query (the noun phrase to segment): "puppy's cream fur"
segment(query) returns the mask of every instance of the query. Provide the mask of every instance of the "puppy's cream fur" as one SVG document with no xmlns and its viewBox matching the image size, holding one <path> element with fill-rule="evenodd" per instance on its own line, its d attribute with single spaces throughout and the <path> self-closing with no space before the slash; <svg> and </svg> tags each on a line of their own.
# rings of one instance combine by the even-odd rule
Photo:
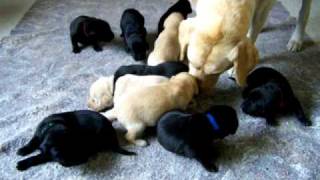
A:
<svg viewBox="0 0 320 180">
<path fill-rule="evenodd" d="M 153 52 L 151 52 L 148 58 L 148 65 L 154 66 L 164 62 L 171 61 L 178 61 L 179 59 L 180 47 L 179 48 L 178 36 L 179 26 L 180 22 L 184 19 L 181 13 L 171 13 L 164 22 L 164 29 L 160 34 L 155 42 Z"/>
<path fill-rule="evenodd" d="M 90 88 L 88 101 L 87 103 L 89 108 L 95 111 L 100 111 L 106 108 L 107 107 L 112 106 L 113 102 L 113 76 L 110 76 L 106 77 L 101 77 L 92 84 Z"/>
<path fill-rule="evenodd" d="M 137 90 L 126 93 L 117 99 L 114 103 L 114 108 L 107 112 L 103 113 L 107 118 L 112 120 L 116 119 L 127 129 L 127 133 L 125 136 L 128 141 L 139 146 L 143 146 L 148 145 L 146 141 L 139 138 L 147 126 L 155 126 L 161 115 L 166 112 L 175 109 L 186 109 L 195 94 L 198 94 L 198 88 L 196 80 L 193 76 L 187 73 L 179 73 L 178 75 L 174 76 L 167 82 L 152 86 L 138 89 Z"/>
<path fill-rule="evenodd" d="M 155 75 L 140 76 L 136 75 L 128 74 L 126 75 L 121 77 L 117 80 L 116 84 L 116 88 L 114 93 L 114 97 L 113 101 L 116 102 L 117 102 L 119 98 L 123 95 L 132 91 L 146 87 L 153 86 L 161 83 L 166 82 L 169 80 L 167 77 Z"/>
<path fill-rule="evenodd" d="M 153 75 L 145 76 L 140 76 L 128 74 L 121 77 L 116 81 L 116 88 L 114 91 L 114 98 L 113 95 L 113 76 L 99 78 L 96 82 L 93 83 L 90 89 L 90 93 L 88 103 L 88 107 L 96 111 L 100 111 L 108 107 L 112 106 L 114 101 L 119 97 L 125 93 L 144 87 L 155 85 L 164 82 L 168 81 L 167 77 Z"/>
<path fill-rule="evenodd" d="M 244 86 L 244 80 L 248 72 L 258 63 L 258 53 L 251 41 L 246 38 L 255 4 L 255 0 L 199 0 L 196 5 L 196 13 L 194 30 L 191 34 L 187 54 L 189 62 L 190 73 L 200 79 L 204 79 L 206 75 L 214 74 L 219 75 L 233 66 L 235 69 L 237 82 L 240 86 Z"/>
</svg>

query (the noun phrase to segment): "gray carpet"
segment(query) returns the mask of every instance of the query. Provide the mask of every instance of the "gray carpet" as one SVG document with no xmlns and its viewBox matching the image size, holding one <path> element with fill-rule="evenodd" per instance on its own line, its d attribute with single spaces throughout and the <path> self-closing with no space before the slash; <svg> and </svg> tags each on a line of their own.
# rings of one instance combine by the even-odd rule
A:
<svg viewBox="0 0 320 180">
<path fill-rule="evenodd" d="M 221 170 L 217 173 L 208 173 L 196 161 L 177 156 L 164 150 L 153 137 L 149 138 L 151 145 L 145 148 L 126 146 L 126 148 L 137 152 L 139 156 L 131 157 L 108 153 L 101 153 L 93 158 L 86 164 L 70 168 L 65 168 L 55 163 L 48 163 L 44 165 L 32 168 L 25 172 L 18 172 L 15 168 L 17 161 L 22 159 L 15 154 L 16 150 L 30 139 L 38 123 L 46 116 L 52 113 L 80 109 L 86 109 L 86 100 L 90 84 L 100 76 L 111 74 L 121 65 L 134 63 L 133 59 L 124 51 L 123 44 L 119 36 L 119 22 L 122 11 L 129 7 L 136 8 L 145 14 L 150 43 L 153 40 L 157 22 L 164 10 L 172 4 L 173 0 L 73 0 L 39 0 L 25 16 L 9 37 L 3 39 L 0 43 L 0 159 L 0 179 L 65 179 L 69 180 L 96 179 L 228 179 L 319 179 L 320 170 L 319 165 L 320 115 L 320 79 L 318 70 L 320 69 L 320 48 L 309 43 L 301 53 L 290 53 L 286 51 L 286 44 L 290 37 L 293 27 L 293 19 L 288 18 L 288 14 L 279 3 L 274 9 L 264 32 L 260 35 L 257 43 L 261 56 L 261 62 L 259 66 L 270 66 L 282 72 L 289 80 L 297 96 L 301 101 L 307 114 L 315 125 L 307 128 L 302 126 L 291 116 L 280 118 L 280 127 L 267 127 L 264 120 L 245 115 L 238 109 L 241 102 L 240 94 L 241 90 L 223 75 L 217 86 L 216 95 L 213 99 L 199 98 L 198 110 L 204 109 L 212 104 L 225 104 L 230 105 L 237 109 L 240 121 L 239 131 L 235 135 L 217 143 L 220 153 L 217 164 Z M 90 48 L 77 55 L 71 53 L 71 47 L 68 28 L 70 21 L 77 16 L 82 14 L 103 18 L 109 22 L 117 37 L 113 42 L 105 45 L 103 52 L 97 53 Z"/>
</svg>

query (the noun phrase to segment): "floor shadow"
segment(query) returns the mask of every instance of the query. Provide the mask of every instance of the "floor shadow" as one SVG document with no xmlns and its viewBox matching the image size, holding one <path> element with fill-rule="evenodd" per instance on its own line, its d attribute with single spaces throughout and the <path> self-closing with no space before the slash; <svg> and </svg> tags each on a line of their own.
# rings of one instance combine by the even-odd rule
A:
<svg viewBox="0 0 320 180">
<path fill-rule="evenodd" d="M 216 160 L 218 164 L 223 164 L 227 166 L 230 166 L 236 162 L 240 162 L 241 161 L 247 157 L 249 158 L 250 156 L 261 155 L 271 153 L 274 149 L 273 141 L 272 143 L 270 140 L 270 136 L 272 132 L 267 129 L 264 132 L 264 133 L 248 137 L 244 136 L 240 137 L 237 136 L 236 139 L 230 140 L 232 141 L 224 140 L 216 142 L 215 142 L 214 146 L 216 150 L 217 156 Z"/>
</svg>

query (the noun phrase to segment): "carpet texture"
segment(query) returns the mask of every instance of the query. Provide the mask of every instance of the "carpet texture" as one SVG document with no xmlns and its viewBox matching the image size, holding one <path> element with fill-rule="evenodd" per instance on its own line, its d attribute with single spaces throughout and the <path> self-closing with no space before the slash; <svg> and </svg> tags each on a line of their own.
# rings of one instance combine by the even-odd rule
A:
<svg viewBox="0 0 320 180">
<path fill-rule="evenodd" d="M 58 179 L 76 180 L 87 179 L 135 179 L 139 180 L 156 179 L 222 179 L 226 180 L 239 179 L 319 179 L 320 119 L 320 80 L 319 72 L 320 66 L 320 48 L 309 43 L 301 53 L 291 53 L 286 51 L 286 45 L 293 30 L 293 19 L 288 18 L 288 14 L 280 3 L 275 6 L 270 16 L 266 27 L 259 37 L 257 44 L 261 58 L 260 66 L 266 66 L 273 67 L 281 72 L 289 79 L 294 91 L 301 102 L 308 116 L 315 124 L 311 127 L 303 127 L 290 115 L 279 119 L 281 123 L 278 127 L 267 127 L 264 120 L 244 115 L 239 109 L 241 101 L 241 89 L 223 75 L 219 81 L 214 99 L 198 98 L 198 110 L 202 110 L 213 104 L 225 104 L 233 106 L 237 110 L 240 122 L 239 129 L 235 135 L 217 143 L 220 153 L 218 160 L 219 173 L 208 173 L 196 161 L 175 155 L 163 149 L 153 136 L 149 138 L 150 146 L 143 148 L 134 147 L 123 144 L 127 149 L 137 152 L 137 156 L 129 157 L 107 152 L 101 153 L 94 157 L 86 164 L 70 168 L 64 168 L 56 163 L 49 163 L 32 168 L 25 172 L 18 172 L 15 168 L 16 162 L 22 158 L 16 155 L 16 150 L 27 142 L 31 137 L 38 123 L 46 116 L 52 113 L 81 109 L 86 109 L 86 101 L 89 87 L 98 77 L 112 74 L 121 65 L 134 63 L 133 59 L 125 52 L 123 43 L 119 37 L 120 33 L 119 23 L 122 11 L 127 8 L 137 8 L 145 16 L 149 43 L 153 44 L 154 36 L 158 20 L 161 15 L 174 1 L 170 0 L 62 0 L 38 0 L 8 38 L 3 39 L 0 43 L 0 160 L 0 179 Z M 69 23 L 78 15 L 86 15 L 93 16 L 107 20 L 118 38 L 104 46 L 104 51 L 99 53 L 94 52 L 92 48 L 85 49 L 78 55 L 73 54 L 69 37 Z M 115 124 L 121 136 L 123 132 L 119 124 Z"/>
</svg>

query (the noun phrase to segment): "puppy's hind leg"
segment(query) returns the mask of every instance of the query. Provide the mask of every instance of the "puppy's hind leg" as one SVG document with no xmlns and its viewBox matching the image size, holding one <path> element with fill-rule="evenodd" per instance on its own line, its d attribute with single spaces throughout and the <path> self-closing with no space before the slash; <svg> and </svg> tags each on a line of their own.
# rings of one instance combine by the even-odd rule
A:
<svg viewBox="0 0 320 180">
<path fill-rule="evenodd" d="M 49 156 L 48 156 L 44 154 L 38 154 L 40 155 L 33 156 L 26 159 L 18 162 L 16 168 L 21 171 L 25 170 L 33 166 L 34 166 L 45 163 L 50 161 L 50 160 Z"/>
<path fill-rule="evenodd" d="M 310 126 L 312 125 L 312 121 L 310 121 L 310 120 L 306 118 L 305 114 L 299 101 L 294 97 L 291 103 L 289 104 L 291 104 L 291 108 L 293 112 L 296 116 L 299 121 L 304 125 L 306 126 Z"/>
<path fill-rule="evenodd" d="M 196 158 L 202 165 L 207 171 L 212 172 L 218 172 L 218 168 L 213 160 L 212 149 L 213 148 L 205 147 L 204 147 L 201 152 L 197 152 L 196 154 Z"/>
<path fill-rule="evenodd" d="M 28 143 L 17 151 L 17 154 L 21 156 L 24 156 L 29 154 L 36 150 L 39 146 L 40 145 L 40 141 L 38 137 L 36 136 L 34 136 Z"/>
<path fill-rule="evenodd" d="M 145 128 L 146 127 L 142 124 L 133 124 L 135 125 L 125 126 L 127 128 L 127 132 L 125 136 L 125 137 L 129 142 L 138 146 L 147 146 L 148 144 L 146 140 L 140 139 L 136 139 L 141 136 Z"/>
<path fill-rule="evenodd" d="M 309 17 L 311 5 L 312 0 L 303 0 L 302 2 L 302 6 L 300 10 L 298 20 L 296 24 L 296 27 L 287 45 L 287 49 L 290 51 L 297 51 L 301 50 L 306 26 Z"/>
</svg>

